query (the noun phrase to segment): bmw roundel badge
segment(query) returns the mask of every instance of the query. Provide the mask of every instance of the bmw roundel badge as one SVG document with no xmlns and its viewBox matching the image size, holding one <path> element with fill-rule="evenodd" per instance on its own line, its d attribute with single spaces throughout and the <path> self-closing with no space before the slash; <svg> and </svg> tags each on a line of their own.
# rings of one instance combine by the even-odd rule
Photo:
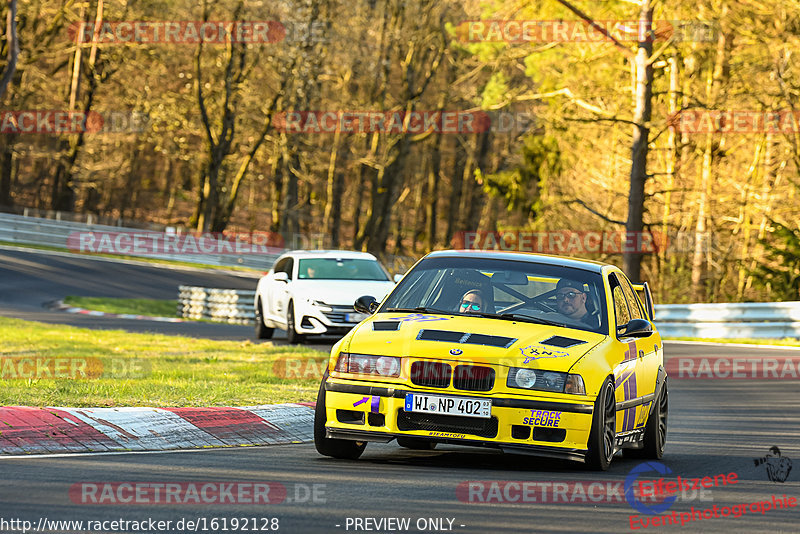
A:
<svg viewBox="0 0 800 534">
<path fill-rule="evenodd" d="M 456 356 L 460 355 L 464 352 L 460 349 L 454 348 L 455 349 L 450 349 L 450 354 Z"/>
</svg>

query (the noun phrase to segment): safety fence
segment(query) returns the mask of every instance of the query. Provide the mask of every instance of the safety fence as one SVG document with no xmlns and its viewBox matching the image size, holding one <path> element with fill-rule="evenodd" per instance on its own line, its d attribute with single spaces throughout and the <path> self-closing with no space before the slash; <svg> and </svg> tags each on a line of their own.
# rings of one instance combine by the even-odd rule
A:
<svg viewBox="0 0 800 534">
<path fill-rule="evenodd" d="M 741 338 L 760 338 L 767 339 L 800 338 L 800 302 L 791 302 L 763 303 L 669 304 L 655 306 L 655 322 L 662 336 L 676 337 L 720 338 L 724 339 Z"/>
<path fill-rule="evenodd" d="M 80 245 L 92 242 L 93 250 L 97 253 L 109 253 L 135 257 L 143 257 L 223 267 L 241 267 L 265 271 L 272 266 L 280 251 L 274 253 L 246 254 L 236 254 L 235 244 L 208 236 L 203 236 L 203 242 L 188 243 L 186 239 L 189 235 L 167 229 L 166 232 L 43 218 L 16 215 L 0 213 L 0 242 L 50 247 L 81 252 Z M 196 244 L 191 254 L 168 251 L 170 247 L 162 246 L 160 250 L 153 250 L 152 243 L 163 242 L 170 238 L 183 246 L 190 244 Z M 140 252 L 135 244 L 137 240 L 147 244 Z M 100 238 L 109 239 L 113 240 L 104 248 Z M 203 254 L 201 250 L 215 250 L 221 253 Z M 91 239 L 95 233 L 98 239 Z M 197 246 L 206 247 L 198 250 Z"/>
<path fill-rule="evenodd" d="M 179 293 L 178 315 L 191 319 L 203 319 L 234 324 L 254 324 L 254 290 L 241 290 L 195 287 L 180 285 Z"/>
<path fill-rule="evenodd" d="M 228 238 L 219 234 L 204 234 L 197 236 L 182 229 L 137 223 L 145 228 L 115 226 L 95 223 L 96 217 L 86 216 L 86 222 L 73 220 L 74 214 L 58 212 L 35 212 L 48 217 L 29 216 L 27 208 L 24 215 L 0 213 L 0 243 L 51 247 L 67 251 L 152 258 L 223 267 L 239 267 L 261 271 L 270 269 L 279 255 L 289 250 L 286 245 L 296 249 L 312 250 L 326 248 L 326 240 L 322 234 L 284 236 L 270 232 L 232 233 Z M 379 258 L 392 275 L 405 273 L 415 262 L 417 258 L 402 255 L 382 254 Z M 251 242 L 236 240 L 236 236 L 249 238 Z M 277 247 L 272 241 L 285 243 Z M 119 219 L 118 223 L 129 222 Z"/>
<path fill-rule="evenodd" d="M 800 338 L 800 302 L 783 302 L 779 303 L 748 303 L 655 305 L 655 321 L 660 334 L 665 337 L 730 338 L 762 338 L 767 339 Z M 217 321 L 252 324 L 254 317 L 253 306 L 255 291 L 180 286 L 179 314 L 187 318 L 204 318 Z"/>
</svg>

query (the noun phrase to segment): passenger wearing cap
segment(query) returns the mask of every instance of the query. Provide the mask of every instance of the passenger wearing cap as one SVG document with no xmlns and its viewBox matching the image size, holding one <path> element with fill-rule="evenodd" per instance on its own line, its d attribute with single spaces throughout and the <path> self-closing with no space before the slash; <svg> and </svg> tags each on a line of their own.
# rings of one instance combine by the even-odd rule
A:
<svg viewBox="0 0 800 534">
<path fill-rule="evenodd" d="M 557 310 L 563 315 L 573 320 L 596 326 L 595 322 L 587 309 L 586 304 L 588 296 L 584 289 L 584 283 L 575 280 L 565 279 L 561 279 L 557 284 L 555 293 Z"/>
</svg>

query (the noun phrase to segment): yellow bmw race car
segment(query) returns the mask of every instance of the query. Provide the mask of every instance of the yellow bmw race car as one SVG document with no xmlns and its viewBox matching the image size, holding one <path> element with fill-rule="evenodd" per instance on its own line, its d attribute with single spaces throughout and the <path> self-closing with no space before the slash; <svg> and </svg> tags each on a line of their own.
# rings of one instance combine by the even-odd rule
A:
<svg viewBox="0 0 800 534">
<path fill-rule="evenodd" d="M 585 462 L 595 469 L 607 469 L 615 453 L 621 449 L 627 457 L 659 459 L 663 454 L 667 432 L 668 394 L 661 339 L 653 324 L 652 298 L 647 284 L 634 287 L 619 268 L 604 263 L 533 254 L 468 251 L 441 251 L 428 254 L 411 269 L 381 304 L 368 295 L 357 299 L 356 308 L 370 315 L 334 346 L 317 398 L 314 434 L 317 451 L 326 456 L 354 459 L 361 455 L 369 441 L 388 442 L 396 438 L 399 445 L 414 449 L 431 449 L 438 443 L 494 447 L 506 451 Z"/>
</svg>

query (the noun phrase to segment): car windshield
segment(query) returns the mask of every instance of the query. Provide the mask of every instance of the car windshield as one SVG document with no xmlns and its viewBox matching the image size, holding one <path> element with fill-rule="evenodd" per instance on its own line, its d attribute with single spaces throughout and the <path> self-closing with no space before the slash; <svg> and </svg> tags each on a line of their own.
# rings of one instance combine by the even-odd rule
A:
<svg viewBox="0 0 800 534">
<path fill-rule="evenodd" d="M 555 324 L 600 333 L 609 334 L 602 274 L 586 270 L 522 261 L 476 258 L 442 257 L 423 260 L 408 273 L 388 298 L 379 311 L 410 311 L 430 313 L 469 314 L 546 324 Z"/>
<path fill-rule="evenodd" d="M 298 271 L 298 279 L 345 280 L 389 281 L 388 276 L 376 260 L 345 258 L 314 258 L 299 260 Z"/>
</svg>

